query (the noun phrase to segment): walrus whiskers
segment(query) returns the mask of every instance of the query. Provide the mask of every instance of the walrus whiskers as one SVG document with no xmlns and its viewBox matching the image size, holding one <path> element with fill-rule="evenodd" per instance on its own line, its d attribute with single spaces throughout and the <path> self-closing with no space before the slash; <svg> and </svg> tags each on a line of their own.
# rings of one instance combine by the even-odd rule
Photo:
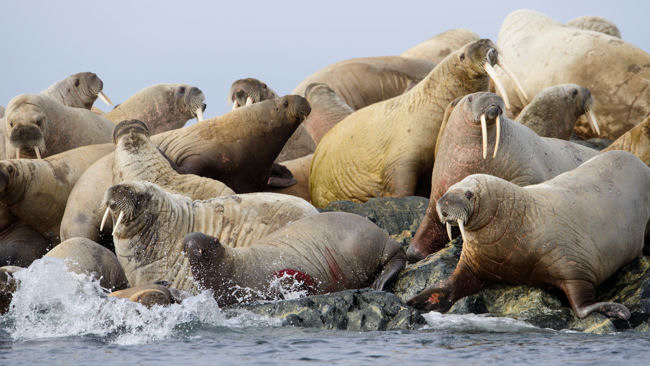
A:
<svg viewBox="0 0 650 366">
<path fill-rule="evenodd" d="M 500 56 L 497 63 L 500 67 L 509 77 L 516 85 L 516 91 L 518 95 L 521 100 L 523 105 L 529 104 L 529 100 L 522 86 L 517 78 L 511 70 L 504 62 Z"/>
<path fill-rule="evenodd" d="M 486 114 L 482 114 L 480 118 L 481 122 L 482 139 L 483 155 L 483 159 L 486 159 L 487 153 L 487 127 L 485 115 Z"/>
<path fill-rule="evenodd" d="M 511 107 L 508 96 L 505 89 L 503 85 L 498 78 L 497 74 L 493 67 L 488 61 L 483 64 L 485 70 L 489 76 L 494 82 L 497 89 L 501 95 L 504 101 L 506 108 L 510 109 Z"/>
<path fill-rule="evenodd" d="M 500 140 L 500 131 L 501 133 L 500 120 L 499 115 L 497 115 L 496 120 L 496 138 L 494 150 L 493 154 L 493 158 L 495 158 L 497 154 L 498 149 Z"/>
<path fill-rule="evenodd" d="M 113 104 L 111 100 L 101 91 L 100 90 L 97 94 L 98 97 L 105 103 L 109 106 L 113 106 Z"/>
</svg>

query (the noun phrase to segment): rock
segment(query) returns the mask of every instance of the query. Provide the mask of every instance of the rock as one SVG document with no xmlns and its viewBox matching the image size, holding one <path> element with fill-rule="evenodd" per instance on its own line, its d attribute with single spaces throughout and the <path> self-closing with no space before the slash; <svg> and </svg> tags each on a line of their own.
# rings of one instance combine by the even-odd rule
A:
<svg viewBox="0 0 650 366">
<path fill-rule="evenodd" d="M 393 294 L 386 292 L 367 289 L 350 290 L 324 295 L 309 296 L 304 298 L 265 303 L 239 305 L 232 308 L 247 310 L 259 315 L 276 318 L 282 318 L 285 324 L 294 326 L 355 331 L 398 330 L 408 330 L 415 329 L 426 323 L 418 311 L 405 305 L 402 301 Z"/>
<path fill-rule="evenodd" d="M 612 144 L 613 140 L 608 139 L 604 138 L 592 138 L 585 140 L 572 136 L 570 141 L 584 146 L 598 150 L 602 150 Z"/>
<path fill-rule="evenodd" d="M 628 326 L 635 328 L 645 323 L 650 322 L 650 257 L 646 256 L 641 256 L 630 263 L 620 270 L 597 288 L 598 301 L 612 301 L 621 303 L 627 306 L 632 314 L 628 324 L 616 324 L 619 328 Z"/>
<path fill-rule="evenodd" d="M 423 197 L 414 196 L 406 197 L 395 198 L 387 197 L 373 198 L 364 203 L 357 203 L 349 201 L 334 201 L 329 203 L 321 212 L 334 211 L 340 211 L 358 214 L 367 218 L 378 226 L 385 230 L 397 241 L 407 247 L 419 226 L 428 205 L 428 199 Z"/>
</svg>

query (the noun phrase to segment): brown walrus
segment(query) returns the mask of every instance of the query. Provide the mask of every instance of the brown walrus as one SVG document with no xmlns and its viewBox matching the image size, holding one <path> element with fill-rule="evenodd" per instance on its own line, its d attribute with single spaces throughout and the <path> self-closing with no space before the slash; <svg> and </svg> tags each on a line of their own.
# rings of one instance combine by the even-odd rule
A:
<svg viewBox="0 0 650 366">
<path fill-rule="evenodd" d="M 331 129 L 317 146 L 312 162 L 310 174 L 310 191 L 313 204 L 317 207 L 324 207 L 330 202 L 336 200 L 351 200 L 357 202 L 364 202 L 371 198 L 380 196 L 399 197 L 417 194 L 426 196 L 429 192 L 429 178 L 433 167 L 435 143 L 446 106 L 457 97 L 481 90 L 488 90 L 488 73 L 494 74 L 492 66 L 500 62 L 495 45 L 487 38 L 468 44 L 448 56 L 429 73 L 426 78 L 409 91 L 397 97 L 368 106 L 350 115 Z"/>
<path fill-rule="evenodd" d="M 195 174 L 219 180 L 238 193 L 261 191 L 266 188 L 273 162 L 288 137 L 309 113 L 310 107 L 304 98 L 297 96 L 286 96 L 281 98 L 260 102 L 246 108 L 239 108 L 220 117 L 213 118 L 187 127 L 152 136 L 151 140 L 172 162 L 181 174 Z M 102 197 L 112 181 L 113 161 L 115 155 L 109 154 L 90 167 L 71 192 L 61 225 L 61 239 L 79 236 L 99 241 L 99 228 L 104 209 L 101 205 Z"/>
<path fill-rule="evenodd" d="M 70 192 L 79 178 L 90 165 L 113 150 L 112 144 L 101 144 L 84 146 L 54 155 L 41 160 L 27 159 L 12 159 L 0 161 L 0 203 L 35 230 L 51 243 L 58 244 L 59 240 L 60 224 Z"/>
<path fill-rule="evenodd" d="M 98 97 L 108 105 L 113 104 L 103 92 L 103 82 L 95 73 L 89 72 L 82 72 L 70 76 L 52 85 L 39 93 L 48 96 L 58 101 L 64 105 L 71 107 L 84 108 L 90 110 L 93 104 Z"/>
<path fill-rule="evenodd" d="M 39 158 L 54 155 L 81 146 L 110 142 L 114 123 L 85 109 L 66 106 L 47 96 L 38 94 L 23 94 L 13 98 L 7 107 L 5 118 L 5 140 L 6 156 L 13 158 Z"/>
<path fill-rule="evenodd" d="M 232 109 L 263 101 L 263 100 L 279 98 L 277 93 L 267 86 L 267 84 L 255 78 L 247 78 L 243 79 L 239 79 L 232 83 L 228 95 L 228 102 L 232 104 Z"/>
<path fill-rule="evenodd" d="M 546 88 L 540 91 L 520 113 L 515 120 L 533 130 L 540 136 L 569 140 L 573 130 L 579 118 L 584 115 L 588 120 L 594 134 L 599 135 L 599 127 L 593 112 L 594 99 L 588 89 L 575 84 L 563 84 Z"/>
<path fill-rule="evenodd" d="M 575 168 L 598 153 L 599 151 L 563 140 L 540 137 L 532 130 L 507 118 L 503 99 L 492 93 L 482 92 L 468 95 L 461 99 L 451 113 L 440 139 L 440 144 L 431 178 L 431 193 L 426 213 L 406 253 L 411 261 L 419 260 L 443 247 L 448 242 L 444 226 L 435 215 L 435 204 L 451 185 L 472 174 L 479 173 L 491 174 L 521 186 L 540 183 L 557 175 Z"/>
<path fill-rule="evenodd" d="M 610 302 L 595 302 L 595 287 L 624 265 L 641 254 L 644 247 L 644 235 L 650 238 L 650 169 L 636 157 L 626 152 L 613 151 L 598 155 L 577 168 L 543 183 L 522 188 L 499 178 L 482 174 L 472 175 L 452 186 L 438 202 L 437 209 L 440 219 L 450 224 L 458 224 L 463 236 L 463 246 L 460 259 L 454 272 L 447 280 L 426 289 L 408 301 L 409 305 L 428 310 L 446 311 L 460 298 L 479 291 L 486 281 L 493 281 L 531 285 L 544 288 L 558 288 L 565 293 L 575 314 L 581 318 L 595 310 L 613 317 L 628 319 L 631 313 L 624 305 Z"/>
<path fill-rule="evenodd" d="M 243 301 L 277 298 L 279 289 L 270 285 L 275 281 L 288 282 L 284 286 L 295 289 L 296 285 L 311 295 L 320 294 L 370 286 L 379 291 L 402 270 L 406 262 L 405 254 L 401 246 L 384 231 L 363 217 L 354 214 L 339 212 L 328 212 L 304 218 L 269 235 L 244 248 L 230 248 L 218 239 L 199 232 L 188 234 L 183 241 L 183 251 L 189 259 L 193 275 L 204 288 L 211 289 L 218 304 L 224 306 Z"/>
<path fill-rule="evenodd" d="M 435 63 L 439 63 L 449 54 L 470 42 L 476 41 L 480 38 L 477 34 L 467 29 L 459 28 L 446 31 L 414 46 L 401 54 L 401 56 L 410 58 L 425 59 Z"/>
<path fill-rule="evenodd" d="M 575 27 L 581 29 L 594 31 L 602 33 L 621 39 L 621 34 L 617 26 L 612 22 L 602 17 L 596 16 L 583 16 L 573 19 L 566 23 L 569 26 Z"/>
<path fill-rule="evenodd" d="M 205 97 L 202 91 L 196 87 L 185 84 L 157 84 L 141 90 L 103 116 L 116 124 L 124 120 L 135 119 L 143 121 L 147 126 L 152 135 L 179 128 L 184 126 L 188 120 L 196 117 L 199 122 L 203 120 L 203 112 L 206 107 L 204 102 Z"/>
<path fill-rule="evenodd" d="M 104 202 L 114 222 L 113 235 L 116 253 L 131 286 L 138 286 L 161 280 L 167 281 L 178 290 L 196 293 L 195 284 L 191 277 L 189 262 L 182 255 L 182 238 L 190 232 L 199 231 L 219 237 L 222 242 L 234 247 L 246 246 L 292 222 L 317 213 L 316 209 L 304 200 L 293 196 L 271 193 L 255 193 L 225 196 L 202 201 L 194 201 L 187 197 L 166 192 L 153 183 L 143 182 L 128 182 L 110 187 L 106 192 Z"/>
<path fill-rule="evenodd" d="M 645 120 L 632 129 L 621 136 L 606 148 L 602 150 L 603 152 L 613 150 L 624 150 L 633 154 L 642 160 L 646 165 L 650 166 L 650 115 Z"/>
</svg>

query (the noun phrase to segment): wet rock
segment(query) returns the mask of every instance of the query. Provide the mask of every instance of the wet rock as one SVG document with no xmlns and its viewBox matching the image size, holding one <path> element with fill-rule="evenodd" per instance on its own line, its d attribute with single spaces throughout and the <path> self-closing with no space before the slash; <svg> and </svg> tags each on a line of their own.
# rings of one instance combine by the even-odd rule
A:
<svg viewBox="0 0 650 366">
<path fill-rule="evenodd" d="M 405 305 L 402 301 L 393 294 L 386 292 L 367 289 L 350 290 L 324 295 L 319 295 L 296 299 L 267 303 L 240 305 L 233 308 L 247 310 L 259 315 L 283 319 L 286 325 L 327 329 L 334 329 L 356 331 L 391 330 L 408 330 L 418 328 L 426 322 L 418 311 Z"/>
<path fill-rule="evenodd" d="M 629 321 L 629 326 L 635 328 L 646 323 L 650 323 L 650 257 L 646 256 L 642 256 L 633 261 L 620 270 L 613 276 L 598 287 L 598 301 L 611 301 L 621 303 L 628 307 L 631 313 Z M 617 324 L 618 328 L 627 326 L 627 324 Z"/>
<path fill-rule="evenodd" d="M 334 201 L 329 203 L 321 212 L 334 211 L 340 211 L 358 214 L 367 218 L 378 226 L 385 230 L 397 241 L 407 247 L 420 224 L 428 205 L 428 199 L 423 197 L 412 196 L 408 197 L 394 198 L 387 197 L 373 198 L 364 203 L 357 203 L 349 201 Z"/>
</svg>

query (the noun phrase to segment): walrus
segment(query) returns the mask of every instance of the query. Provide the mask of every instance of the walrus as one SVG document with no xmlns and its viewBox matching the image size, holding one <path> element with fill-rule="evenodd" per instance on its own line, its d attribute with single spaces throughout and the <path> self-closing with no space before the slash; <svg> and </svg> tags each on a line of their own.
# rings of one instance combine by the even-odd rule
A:
<svg viewBox="0 0 650 366">
<path fill-rule="evenodd" d="M 57 258 L 64 261 L 68 271 L 80 274 L 85 274 L 99 281 L 100 285 L 104 288 L 110 290 L 119 290 L 127 287 L 127 280 L 123 270 L 119 263 L 115 254 L 106 248 L 86 238 L 71 238 L 59 244 L 49 251 L 45 256 L 49 258 Z"/>
<path fill-rule="evenodd" d="M 58 101 L 64 105 L 71 107 L 84 108 L 90 110 L 98 97 L 109 106 L 113 105 L 109 98 L 103 93 L 103 82 L 95 73 L 89 72 L 83 72 L 68 76 L 68 77 L 52 85 L 40 93 Z"/>
<path fill-rule="evenodd" d="M 296 184 L 283 188 L 274 188 L 270 187 L 266 189 L 266 191 L 291 195 L 298 197 L 310 202 L 311 198 L 309 192 L 309 171 L 313 155 L 313 153 L 299 158 L 282 162 L 281 165 L 287 168 L 291 174 L 292 178 L 296 181 Z"/>
<path fill-rule="evenodd" d="M 216 117 L 187 127 L 152 136 L 151 140 L 169 159 L 176 166 L 178 173 L 205 176 L 222 182 L 237 193 L 256 192 L 264 190 L 267 186 L 273 162 L 286 140 L 309 113 L 310 109 L 308 102 L 300 96 L 286 96 L 281 98 L 260 102 L 246 108 L 239 108 L 220 117 Z M 100 242 L 99 228 L 104 209 L 101 204 L 104 193 L 111 184 L 113 167 L 114 154 L 109 154 L 92 165 L 80 179 L 71 192 L 61 224 L 61 239 L 79 236 Z"/>
<path fill-rule="evenodd" d="M 467 29 L 457 28 L 448 30 L 433 37 L 410 48 L 401 54 L 401 56 L 410 58 L 423 59 L 436 63 L 440 63 L 445 57 L 454 51 L 471 42 L 477 41 L 480 37 L 475 33 Z"/>
<path fill-rule="evenodd" d="M 447 280 L 426 289 L 408 301 L 409 305 L 425 310 L 446 311 L 460 298 L 479 291 L 486 281 L 526 284 L 544 288 L 558 288 L 564 292 L 575 314 L 581 319 L 595 310 L 611 317 L 628 319 L 631 313 L 624 305 L 611 302 L 595 302 L 595 288 L 624 265 L 640 255 L 644 247 L 644 238 L 650 227 L 650 168 L 629 152 L 611 151 L 596 156 L 579 167 L 540 184 L 522 187 L 496 177 L 482 174 L 472 175 L 453 185 L 438 201 L 436 209 L 440 219 L 452 225 L 459 225 L 463 238 L 463 247 L 457 267 Z"/>
<path fill-rule="evenodd" d="M 541 90 L 549 86 L 567 83 L 572 83 L 583 86 L 589 90 L 597 102 L 593 110 L 599 124 L 600 137 L 614 140 L 643 120 L 650 112 L 650 89 L 646 80 L 650 80 L 650 55 L 645 51 L 617 38 L 602 33 L 581 29 L 556 22 L 543 14 L 532 10 L 519 10 L 509 14 L 501 25 L 497 45 L 514 73 L 521 78 L 521 85 L 528 95 L 535 95 Z M 575 132 L 582 139 L 596 137 L 585 121 L 580 121 L 576 127 Z M 513 112 L 522 108 L 526 103 L 513 99 L 512 104 Z M 515 86 L 506 80 L 504 87 L 509 93 Z"/>
<path fill-rule="evenodd" d="M 466 45 L 448 56 L 429 73 L 426 78 L 408 92 L 394 98 L 368 106 L 351 114 L 331 129 L 319 143 L 314 154 L 310 171 L 310 192 L 313 204 L 320 209 L 335 200 L 349 200 L 357 202 L 364 202 L 371 198 L 381 196 L 398 197 L 429 194 L 429 179 L 433 165 L 435 144 L 445 108 L 454 99 L 469 93 L 487 89 L 489 80 L 488 73 L 494 75 L 493 66 L 500 62 L 495 45 L 487 38 Z"/>
<path fill-rule="evenodd" d="M 232 109 L 245 106 L 265 100 L 279 98 L 278 94 L 275 91 L 268 87 L 266 83 L 254 78 L 247 78 L 234 81 L 231 85 L 228 95 L 228 102 L 232 104 Z"/>
<path fill-rule="evenodd" d="M 633 154 L 642 160 L 646 165 L 650 166 L 650 115 L 645 120 L 624 134 L 603 150 L 603 152 L 614 150 L 624 150 Z"/>
<path fill-rule="evenodd" d="M 0 161 L 0 204 L 8 208 L 15 215 L 35 230 L 51 243 L 58 244 L 59 240 L 60 224 L 70 192 L 79 178 L 90 165 L 113 150 L 112 144 L 100 144 L 84 146 L 53 155 L 41 160 L 27 159 L 12 159 Z"/>
<path fill-rule="evenodd" d="M 234 247 L 247 246 L 264 236 L 292 222 L 317 213 L 316 209 L 304 200 L 293 196 L 271 193 L 254 193 L 225 196 L 201 201 L 194 201 L 187 197 L 166 192 L 156 185 L 148 182 L 127 182 L 110 187 L 105 193 L 104 204 L 114 223 L 112 233 L 115 246 L 115 251 L 131 286 L 138 286 L 161 280 L 167 281 L 176 289 L 196 294 L 197 290 L 189 269 L 189 262 L 181 255 L 183 238 L 188 232 L 199 231 L 219 237 L 222 242 Z"/>
<path fill-rule="evenodd" d="M 17 158 L 39 158 L 54 155 L 81 146 L 110 142 L 114 123 L 85 109 L 66 106 L 47 96 L 36 94 L 23 94 L 13 98 L 7 107 L 5 118 L 5 139 L 6 157 Z"/>
<path fill-rule="evenodd" d="M 22 269 L 22 267 L 12 266 L 0 266 L 0 315 L 6 314 L 9 310 L 10 305 L 14 294 L 17 288 L 17 282 L 13 275 L 17 271 Z"/>
<path fill-rule="evenodd" d="M 540 136 L 569 140 L 575 125 L 580 117 L 585 115 L 594 134 L 599 135 L 600 133 L 597 121 L 593 111 L 594 99 L 588 89 L 575 84 L 563 84 L 546 88 L 540 91 L 520 113 L 515 120 L 533 130 Z"/>
<path fill-rule="evenodd" d="M 617 26 L 612 22 L 602 17 L 598 16 L 582 16 L 571 20 L 565 24 L 569 26 L 575 27 L 581 29 L 594 31 L 602 33 L 621 39 L 621 34 Z"/>
<path fill-rule="evenodd" d="M 452 111 L 440 139 L 440 144 L 431 178 L 431 193 L 428 207 L 422 221 L 407 250 L 407 255 L 411 261 L 420 260 L 427 255 L 440 249 L 447 243 L 444 226 L 435 216 L 435 204 L 451 185 L 472 174 L 479 173 L 491 174 L 521 186 L 540 183 L 552 178 L 559 174 L 573 169 L 599 153 L 595 150 L 564 140 L 540 137 L 529 128 L 507 118 L 503 99 L 494 93 L 480 92 L 464 96 Z"/>
<path fill-rule="evenodd" d="M 33 261 L 42 257 L 51 247 L 50 243 L 45 238 L 23 221 L 18 220 L 12 223 L 6 228 L 0 232 L 0 266 L 12 265 L 16 266 L 25 267 L 29 266 Z"/>
<path fill-rule="evenodd" d="M 193 276 L 204 288 L 211 289 L 220 307 L 243 301 L 278 298 L 278 288 L 270 285 L 277 281 L 286 286 L 305 290 L 310 295 L 327 293 L 369 286 L 380 291 L 405 267 L 406 259 L 402 247 L 383 230 L 359 215 L 340 212 L 327 212 L 302 219 L 258 240 L 252 245 L 241 248 L 231 248 L 217 238 L 198 232 L 188 234 L 183 241 L 183 251 L 189 259 Z M 303 283 L 296 287 L 294 282 Z"/>
<path fill-rule="evenodd" d="M 136 119 L 144 122 L 152 135 L 183 127 L 188 120 L 196 117 L 199 122 L 203 120 L 203 113 L 206 107 L 204 94 L 199 88 L 185 84 L 157 84 L 141 90 L 103 116 L 116 124 L 124 120 Z"/>
<path fill-rule="evenodd" d="M 153 305 L 164 306 L 179 303 L 185 298 L 184 294 L 177 290 L 169 287 L 169 284 L 164 281 L 160 281 L 155 283 L 139 286 L 129 288 L 112 292 L 107 295 L 109 296 L 119 298 L 127 299 L 131 301 L 140 303 L 148 308 L 155 306 Z"/>
</svg>

